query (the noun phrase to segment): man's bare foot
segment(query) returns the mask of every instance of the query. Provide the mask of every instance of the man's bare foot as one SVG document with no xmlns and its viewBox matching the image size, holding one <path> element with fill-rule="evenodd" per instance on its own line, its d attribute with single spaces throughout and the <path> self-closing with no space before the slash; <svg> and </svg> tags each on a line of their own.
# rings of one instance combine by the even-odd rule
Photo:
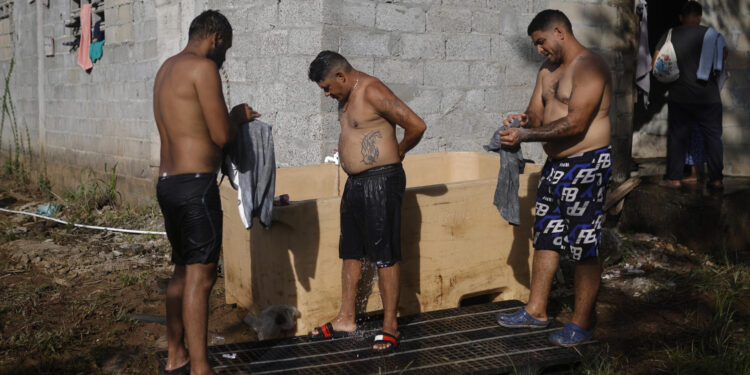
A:
<svg viewBox="0 0 750 375">
<path fill-rule="evenodd" d="M 345 321 L 342 319 L 337 317 L 329 322 L 313 329 L 310 334 L 310 338 L 315 339 L 328 338 L 345 337 L 355 332 L 357 328 L 355 321 Z"/>
<path fill-rule="evenodd" d="M 681 183 L 680 180 L 663 180 L 659 182 L 659 186 L 663 187 L 676 189 L 681 187 Z"/>
<path fill-rule="evenodd" d="M 399 343 L 400 339 L 400 331 L 388 331 L 384 329 L 380 334 L 375 337 L 376 344 L 374 342 L 372 349 L 378 352 L 381 352 L 395 350 Z M 387 337 L 391 335 L 393 337 Z"/>
<path fill-rule="evenodd" d="M 709 188 L 715 190 L 722 190 L 724 187 L 723 182 L 720 180 L 709 181 L 708 186 Z"/>
<path fill-rule="evenodd" d="M 697 176 L 689 176 L 680 180 L 681 183 L 683 184 L 687 184 L 692 185 L 697 184 L 698 180 Z"/>
</svg>

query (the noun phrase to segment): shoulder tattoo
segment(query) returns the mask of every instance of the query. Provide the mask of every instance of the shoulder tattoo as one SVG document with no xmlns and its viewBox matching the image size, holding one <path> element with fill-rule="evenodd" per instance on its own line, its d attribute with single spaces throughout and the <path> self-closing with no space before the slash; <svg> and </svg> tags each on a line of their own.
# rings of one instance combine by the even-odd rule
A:
<svg viewBox="0 0 750 375">
<path fill-rule="evenodd" d="M 380 98 L 381 105 L 385 108 L 384 113 L 388 114 L 395 119 L 398 124 L 401 125 L 407 120 L 409 116 L 409 112 L 399 99 L 395 98 Z"/>
</svg>

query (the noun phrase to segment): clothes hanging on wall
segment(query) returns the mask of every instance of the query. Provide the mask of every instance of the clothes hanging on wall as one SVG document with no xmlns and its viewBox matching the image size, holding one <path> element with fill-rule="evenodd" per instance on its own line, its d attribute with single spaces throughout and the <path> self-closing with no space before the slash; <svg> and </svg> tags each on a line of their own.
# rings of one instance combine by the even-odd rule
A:
<svg viewBox="0 0 750 375">
<path fill-rule="evenodd" d="M 83 70 L 87 71 L 93 67 L 93 62 L 92 62 L 89 54 L 89 50 L 91 42 L 91 11 L 92 7 L 91 4 L 82 4 L 80 13 L 81 29 L 80 43 L 78 51 L 78 64 Z"/>
</svg>

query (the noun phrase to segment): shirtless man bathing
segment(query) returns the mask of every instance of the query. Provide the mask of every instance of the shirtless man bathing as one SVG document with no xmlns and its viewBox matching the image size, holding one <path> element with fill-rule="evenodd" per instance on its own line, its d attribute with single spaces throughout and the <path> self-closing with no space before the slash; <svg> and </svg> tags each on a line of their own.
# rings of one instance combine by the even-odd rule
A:
<svg viewBox="0 0 750 375">
<path fill-rule="evenodd" d="M 401 207 L 405 184 L 405 176 L 401 163 L 405 154 L 419 142 L 426 128 L 424 121 L 396 96 L 378 79 L 353 68 L 342 55 L 330 51 L 322 51 L 311 64 L 308 76 L 329 96 L 339 101 L 339 120 L 341 127 L 339 146 L 342 167 L 348 176 L 341 203 L 341 228 L 339 255 L 342 260 L 342 299 L 339 313 L 334 319 L 311 332 L 311 339 L 325 339 L 345 336 L 357 330 L 355 319 L 355 304 L 357 285 L 360 278 L 363 259 L 369 259 L 377 264 L 380 290 L 384 309 L 383 330 L 375 338 L 373 350 L 380 352 L 394 350 L 398 346 L 399 334 L 396 315 L 399 297 Z M 396 139 L 396 124 L 404 129 L 404 136 L 400 144 Z"/>
<path fill-rule="evenodd" d="M 507 116 L 505 126 L 515 119 L 520 120 L 521 128 L 510 128 L 500 132 L 502 144 L 514 146 L 522 142 L 541 142 L 548 157 L 541 173 L 537 195 L 533 242 L 535 250 L 532 267 L 531 293 L 527 305 L 515 313 L 498 315 L 498 324 L 507 327 L 544 328 L 550 323 L 546 308 L 553 277 L 558 267 L 561 252 L 566 251 L 577 261 L 575 272 L 575 305 L 572 321 L 548 337 L 553 343 L 564 346 L 574 346 L 590 338 L 593 334 L 591 316 L 600 283 L 601 267 L 598 252 L 603 213 L 603 207 L 611 173 L 610 122 L 608 115 L 611 101 L 611 72 L 603 59 L 580 44 L 574 36 L 570 22 L 562 12 L 555 10 L 545 10 L 536 15 L 527 30 L 539 54 L 545 55 L 547 59 L 540 68 L 530 102 L 525 113 Z"/>
<path fill-rule="evenodd" d="M 218 12 L 209 10 L 196 17 L 190 25 L 188 45 L 179 53 L 166 60 L 157 73 L 153 92 L 154 114 L 161 141 L 159 180 L 157 184 L 157 197 L 163 213 L 168 238 L 172 247 L 172 261 L 175 265 L 173 276 L 169 282 L 166 294 L 168 357 L 163 374 L 214 374 L 207 360 L 207 345 L 208 297 L 216 279 L 216 268 L 222 240 L 222 213 L 216 176 L 221 160 L 222 148 L 234 138 L 237 126 L 260 116 L 246 104 L 237 105 L 228 113 L 218 71 L 232 42 L 232 29 L 226 18 Z"/>
</svg>

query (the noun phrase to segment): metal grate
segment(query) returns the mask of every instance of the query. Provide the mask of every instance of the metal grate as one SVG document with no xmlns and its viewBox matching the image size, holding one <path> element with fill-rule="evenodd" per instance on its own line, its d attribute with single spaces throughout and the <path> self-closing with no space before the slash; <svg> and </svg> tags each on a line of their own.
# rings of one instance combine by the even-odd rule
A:
<svg viewBox="0 0 750 375">
<path fill-rule="evenodd" d="M 522 373 L 536 374 L 549 367 L 579 362 L 582 354 L 598 349 L 599 344 L 594 340 L 571 350 L 554 346 L 547 341 L 547 335 L 562 326 L 557 320 L 549 328 L 540 330 L 503 328 L 496 323 L 496 314 L 500 312 L 511 312 L 523 306 L 519 301 L 503 301 L 494 303 L 424 313 L 399 319 L 401 342 L 397 352 L 385 355 L 378 355 L 371 352 L 372 338 L 379 329 L 381 322 L 372 320 L 360 324 L 361 335 L 342 339 L 322 341 L 311 341 L 303 337 L 209 347 L 209 356 L 216 371 L 222 374 L 444 374 L 487 374 Z M 161 367 L 166 363 L 166 352 L 158 353 Z"/>
</svg>

